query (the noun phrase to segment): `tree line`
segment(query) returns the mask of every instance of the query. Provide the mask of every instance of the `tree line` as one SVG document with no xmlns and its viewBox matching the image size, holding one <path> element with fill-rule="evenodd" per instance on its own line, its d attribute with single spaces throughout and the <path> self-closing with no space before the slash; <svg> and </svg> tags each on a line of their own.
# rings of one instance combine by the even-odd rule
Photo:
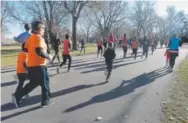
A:
<svg viewBox="0 0 188 123">
<path fill-rule="evenodd" d="M 88 42 L 92 40 L 104 39 L 108 37 L 111 31 L 117 39 L 117 40 L 121 39 L 124 32 L 130 37 L 144 38 L 143 36 L 151 37 L 153 35 L 153 31 L 160 39 L 160 40 L 164 40 L 174 33 L 181 35 L 188 35 L 188 14 L 183 11 L 177 11 L 174 6 L 168 6 L 166 10 L 167 16 L 163 17 L 158 16 L 155 9 L 156 1 L 135 1 L 132 3 L 125 1 L 1 1 L 1 30 L 2 34 L 8 31 L 7 25 L 10 23 L 18 23 L 23 25 L 25 23 L 29 23 L 37 19 L 45 22 L 46 28 L 46 32 L 49 37 L 49 40 L 52 40 L 53 32 L 57 32 L 62 39 L 65 33 L 71 33 L 72 37 L 72 43 L 74 51 L 77 47 L 77 41 L 84 38 Z M 69 24 L 73 25 L 71 30 L 67 29 Z"/>
</svg>

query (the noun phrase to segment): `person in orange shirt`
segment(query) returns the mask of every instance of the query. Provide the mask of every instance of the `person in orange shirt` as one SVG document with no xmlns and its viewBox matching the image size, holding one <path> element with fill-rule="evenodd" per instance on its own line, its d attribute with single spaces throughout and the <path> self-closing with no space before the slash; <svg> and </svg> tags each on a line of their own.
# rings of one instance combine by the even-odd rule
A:
<svg viewBox="0 0 188 123">
<path fill-rule="evenodd" d="M 44 34 L 44 23 L 43 23 L 40 21 L 34 21 L 32 24 L 32 30 L 33 34 L 29 37 L 25 44 L 25 50 L 28 54 L 28 58 L 26 64 L 28 69 L 28 73 L 30 78 L 30 82 L 25 85 L 24 88 L 21 89 L 17 92 L 12 95 L 12 100 L 16 107 L 18 108 L 20 101 L 22 97 L 30 92 L 38 86 L 41 86 L 42 99 L 41 102 L 41 107 L 47 106 L 47 105 L 51 104 L 50 101 L 50 94 L 49 79 L 49 75 L 47 69 L 46 62 L 47 64 L 47 59 L 50 60 L 52 60 L 52 56 L 51 55 L 47 53 L 47 46 L 43 37 L 42 37 Z"/>
<path fill-rule="evenodd" d="M 97 43 L 97 50 L 98 48 L 97 56 L 98 58 L 100 51 L 101 53 L 101 57 L 103 53 L 103 44 L 102 40 L 98 40 Z"/>
<path fill-rule="evenodd" d="M 59 73 L 59 69 L 64 65 L 65 65 L 68 58 L 69 61 L 67 73 L 70 69 L 72 60 L 70 53 L 71 54 L 70 50 L 71 52 L 71 44 L 69 40 L 69 36 L 67 33 L 65 36 L 65 40 L 63 42 L 63 52 L 62 57 L 63 55 L 63 61 L 60 65 L 60 66 L 57 67 L 57 73 Z"/>
<path fill-rule="evenodd" d="M 127 39 L 126 34 L 124 34 L 124 38 L 122 42 L 122 44 L 124 55 L 124 59 L 126 57 L 127 51 L 128 40 Z"/>
<path fill-rule="evenodd" d="M 133 52 L 132 55 L 134 55 L 134 59 L 136 59 L 137 55 L 137 48 L 139 44 L 138 39 L 137 41 L 135 36 L 134 39 L 132 42 L 132 48 Z"/>
<path fill-rule="evenodd" d="M 18 85 L 15 92 L 16 93 L 21 89 L 23 88 L 24 83 L 27 78 L 29 78 L 27 72 L 26 61 L 27 57 L 27 53 L 25 52 L 24 51 L 24 42 L 22 45 L 22 51 L 19 53 L 17 63 L 17 73 L 18 81 Z M 30 96 L 26 95 L 25 94 L 25 98 L 27 98 Z"/>
</svg>

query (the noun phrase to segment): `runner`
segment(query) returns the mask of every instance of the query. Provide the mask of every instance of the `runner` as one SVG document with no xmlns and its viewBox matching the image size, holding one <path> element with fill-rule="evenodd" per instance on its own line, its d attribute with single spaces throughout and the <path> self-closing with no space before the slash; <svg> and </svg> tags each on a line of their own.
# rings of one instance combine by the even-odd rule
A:
<svg viewBox="0 0 188 123">
<path fill-rule="evenodd" d="M 142 59 L 145 54 L 145 59 L 147 59 L 149 46 L 149 41 L 146 36 L 144 36 L 143 43 L 143 53 L 141 57 Z"/>
<path fill-rule="evenodd" d="M 103 43 L 102 40 L 98 40 L 97 43 L 97 50 L 98 48 L 97 56 L 98 58 L 100 51 L 101 53 L 101 57 L 103 53 L 103 45 L 102 47 Z"/>
<path fill-rule="evenodd" d="M 85 43 L 84 38 L 82 41 L 81 39 L 80 45 L 81 43 L 80 54 L 84 48 L 84 55 L 85 53 Z"/>
<path fill-rule="evenodd" d="M 151 42 L 151 48 L 152 56 L 155 48 L 155 41 L 152 37 Z"/>
<path fill-rule="evenodd" d="M 106 76 L 107 74 L 106 81 L 108 82 L 111 75 L 112 70 L 113 62 L 116 56 L 114 49 L 112 47 L 112 43 L 110 43 L 109 42 L 108 47 L 105 51 L 103 56 L 105 57 L 105 61 L 107 66 L 107 70 L 104 72 L 108 72 L 107 73 Z"/>
<path fill-rule="evenodd" d="M 54 54 L 52 61 L 52 66 L 53 64 L 53 63 L 56 57 L 57 57 L 58 61 L 59 65 L 60 64 L 59 51 L 60 39 L 57 38 L 57 34 L 56 32 L 54 36 L 53 34 L 53 39 L 52 39 L 54 43 L 53 47 L 55 52 L 55 56 Z"/>
<path fill-rule="evenodd" d="M 27 54 L 24 50 L 24 42 L 22 45 L 22 50 L 19 54 L 18 56 L 17 67 L 17 73 L 18 81 L 18 85 L 15 92 L 16 93 L 23 88 L 24 83 L 26 79 L 28 79 L 27 69 L 26 64 Z M 29 97 L 28 93 L 26 96 L 25 94 L 25 98 L 28 98 Z"/>
<path fill-rule="evenodd" d="M 63 55 L 63 61 L 60 65 L 60 66 L 57 67 L 57 73 L 59 73 L 60 68 L 64 65 L 65 65 L 68 58 L 69 61 L 68 68 L 67 72 L 69 72 L 71 65 L 72 59 L 70 54 L 71 54 L 70 50 L 71 52 L 71 44 L 69 40 L 69 36 L 67 33 L 65 36 L 65 40 L 63 42 L 63 52 L 62 57 Z"/>
<path fill-rule="evenodd" d="M 107 47 L 107 41 L 106 36 L 103 41 L 104 49 L 105 51 Z"/>
<path fill-rule="evenodd" d="M 24 27 L 26 31 L 20 34 L 19 36 L 15 37 L 14 36 L 14 40 L 18 42 L 23 44 L 23 42 L 24 44 L 31 35 L 31 25 L 29 24 L 25 24 Z"/>
<path fill-rule="evenodd" d="M 48 54 L 47 53 L 47 47 L 45 42 L 42 36 L 44 35 L 44 23 L 43 23 L 40 21 L 34 21 L 32 24 L 32 29 L 34 34 L 30 36 L 25 44 L 25 48 L 28 53 L 28 60 L 26 64 L 27 64 L 29 76 L 30 78 L 30 82 L 24 86 L 24 88 L 19 90 L 14 94 L 12 96 L 13 103 L 14 103 L 16 107 L 18 107 L 20 103 L 20 101 L 22 97 L 30 92 L 38 86 L 40 85 L 41 87 L 42 96 L 41 105 L 43 107 L 48 105 L 49 103 L 50 105 L 50 93 L 49 80 L 49 76 L 46 65 L 47 59 L 51 60 L 52 58 L 52 56 Z"/>
<path fill-rule="evenodd" d="M 136 59 L 137 55 L 137 50 L 139 43 L 136 38 L 135 36 L 134 39 L 132 42 L 132 48 L 133 52 L 132 55 L 134 55 L 134 59 Z"/>
<path fill-rule="evenodd" d="M 176 33 L 175 35 L 172 35 L 174 36 L 170 39 L 168 47 L 169 48 L 170 58 L 170 71 L 173 71 L 173 69 L 175 62 L 176 58 L 179 54 L 179 47 L 181 43 L 181 40 L 177 37 Z"/>
<path fill-rule="evenodd" d="M 170 66 L 169 65 L 170 57 L 169 49 L 166 49 L 166 51 L 164 55 L 165 57 L 166 55 L 166 67 Z"/>
<path fill-rule="evenodd" d="M 126 32 L 124 35 L 124 40 L 123 38 L 122 44 L 124 55 L 124 59 L 126 56 L 128 47 L 127 49 L 127 47 L 128 43 L 126 35 Z"/>
</svg>

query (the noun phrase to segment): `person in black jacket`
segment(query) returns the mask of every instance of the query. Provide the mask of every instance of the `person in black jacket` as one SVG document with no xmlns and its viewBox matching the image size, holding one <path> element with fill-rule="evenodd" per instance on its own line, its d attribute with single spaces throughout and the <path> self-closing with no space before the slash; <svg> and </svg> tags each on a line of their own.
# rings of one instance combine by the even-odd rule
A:
<svg viewBox="0 0 188 123">
<path fill-rule="evenodd" d="M 112 48 L 112 43 L 110 43 L 109 42 L 108 47 L 105 51 L 103 55 L 105 57 L 105 61 L 107 66 L 107 74 L 106 81 L 108 82 L 111 75 L 112 68 L 113 64 L 113 62 L 116 56 L 114 48 Z"/>
<path fill-rule="evenodd" d="M 143 44 L 143 53 L 141 57 L 142 59 L 145 54 L 145 59 L 147 59 L 148 55 L 149 43 L 150 43 L 146 36 L 144 36 L 143 42 L 142 46 Z"/>
<path fill-rule="evenodd" d="M 57 57 L 58 61 L 58 63 L 60 63 L 59 52 L 60 39 L 58 37 L 57 39 L 57 34 L 56 32 L 53 36 L 53 40 L 54 44 L 53 49 L 54 47 L 55 55 L 53 56 L 52 63 L 53 66 L 53 63 L 56 57 Z"/>
</svg>

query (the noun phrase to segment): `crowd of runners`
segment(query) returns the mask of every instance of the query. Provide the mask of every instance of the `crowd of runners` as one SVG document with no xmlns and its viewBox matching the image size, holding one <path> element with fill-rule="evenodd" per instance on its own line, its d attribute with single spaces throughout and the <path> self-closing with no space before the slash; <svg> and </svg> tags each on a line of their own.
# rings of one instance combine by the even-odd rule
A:
<svg viewBox="0 0 188 123">
<path fill-rule="evenodd" d="M 35 21 L 31 24 L 25 24 L 26 32 L 22 33 L 18 37 L 14 37 L 14 39 L 22 44 L 22 51 L 18 54 L 17 69 L 18 85 L 16 91 L 12 95 L 12 100 L 16 107 L 19 107 L 20 102 L 24 97 L 27 98 L 29 97 L 29 93 L 38 86 L 41 86 L 41 93 L 42 97 L 41 104 L 42 107 L 49 105 L 51 101 L 50 100 L 51 95 L 50 92 L 49 79 L 49 75 L 47 67 L 47 61 L 48 59 L 53 66 L 56 56 L 58 61 L 57 70 L 58 74 L 60 69 L 63 65 L 65 65 L 68 59 L 68 68 L 67 72 L 70 70 L 72 61 L 71 50 L 71 43 L 69 34 L 65 34 L 65 40 L 61 41 L 58 37 L 56 32 L 52 36 L 53 43 L 51 42 L 53 49 L 55 52 L 55 56 L 50 55 L 50 48 L 49 43 L 47 36 L 45 32 L 45 27 L 43 22 L 39 21 Z M 106 78 L 107 83 L 111 75 L 112 70 L 113 66 L 113 62 L 116 56 L 116 47 L 121 47 L 123 54 L 122 58 L 126 58 L 127 53 L 128 49 L 132 49 L 132 56 L 135 60 L 137 57 L 138 48 L 141 47 L 143 51 L 141 57 L 142 59 L 144 55 L 147 60 L 149 50 L 151 47 L 151 54 L 155 51 L 158 44 L 158 40 L 155 34 L 150 38 L 144 36 L 142 40 L 135 37 L 128 39 L 126 34 L 124 34 L 122 39 L 118 41 L 115 39 L 112 33 L 110 33 L 109 38 L 100 39 L 96 42 L 97 50 L 97 57 L 101 56 L 105 58 L 106 68 L 105 72 Z M 175 63 L 176 58 L 179 53 L 179 47 L 182 44 L 180 38 L 179 39 L 175 33 L 172 37 L 164 41 L 165 45 L 166 45 L 167 49 L 165 53 L 166 59 L 166 66 L 168 66 L 169 70 L 172 71 Z M 84 40 L 80 40 L 80 54 L 83 50 L 85 54 L 85 46 L 86 44 Z M 59 46 L 62 42 L 62 46 L 63 44 L 62 57 L 63 61 L 61 62 L 59 55 Z M 29 79 L 29 83 L 24 86 L 25 79 Z"/>
</svg>

